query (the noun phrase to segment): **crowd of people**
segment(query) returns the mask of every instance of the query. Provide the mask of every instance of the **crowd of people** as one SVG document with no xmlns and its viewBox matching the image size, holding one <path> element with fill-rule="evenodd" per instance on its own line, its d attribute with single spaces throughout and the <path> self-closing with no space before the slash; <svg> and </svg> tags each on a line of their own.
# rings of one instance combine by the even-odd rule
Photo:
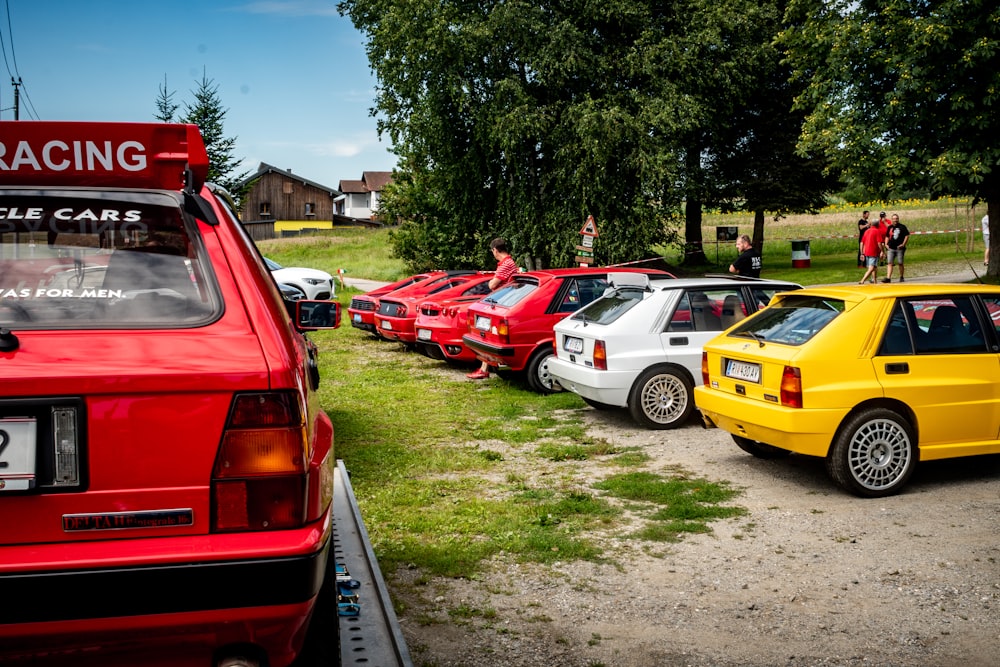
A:
<svg viewBox="0 0 1000 667">
<path fill-rule="evenodd" d="M 884 211 L 880 212 L 878 222 L 869 222 L 870 211 L 865 210 L 858 222 L 859 239 L 858 266 L 865 268 L 865 272 L 858 284 L 875 283 L 878 279 L 878 266 L 883 260 L 886 267 L 886 275 L 880 282 L 891 283 L 894 267 L 898 266 L 898 282 L 905 282 L 905 253 L 910 233 L 906 225 L 900 222 L 899 214 L 894 213 L 889 217 Z"/>
</svg>

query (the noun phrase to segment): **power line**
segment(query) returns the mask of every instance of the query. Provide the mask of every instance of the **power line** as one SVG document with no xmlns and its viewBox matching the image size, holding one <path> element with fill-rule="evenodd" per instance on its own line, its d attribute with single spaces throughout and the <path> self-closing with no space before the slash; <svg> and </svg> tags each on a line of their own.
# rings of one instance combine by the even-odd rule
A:
<svg viewBox="0 0 1000 667">
<path fill-rule="evenodd" d="M 7 20 L 8 33 L 10 44 L 11 57 L 14 64 L 14 72 L 20 80 L 20 74 L 18 70 L 14 45 L 14 40 L 13 36 L 9 5 L 9 0 L 5 0 Z M 6 51 L 5 53 L 5 63 L 6 61 Z M 9 65 L 8 67 L 8 73 L 9 71 Z"/>
</svg>

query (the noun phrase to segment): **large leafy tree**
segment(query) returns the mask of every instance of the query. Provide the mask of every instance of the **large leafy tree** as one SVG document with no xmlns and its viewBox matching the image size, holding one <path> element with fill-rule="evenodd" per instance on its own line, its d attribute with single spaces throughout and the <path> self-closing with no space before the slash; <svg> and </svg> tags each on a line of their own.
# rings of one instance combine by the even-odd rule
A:
<svg viewBox="0 0 1000 667">
<path fill-rule="evenodd" d="M 418 0 L 403 5 L 392 0 L 343 0 L 338 6 L 368 38 L 368 56 L 379 82 L 375 108 L 402 161 L 403 171 L 381 205 L 391 217 L 409 221 L 395 235 L 397 251 L 417 267 L 482 265 L 489 238 L 502 234 L 512 240 L 517 257 L 530 267 L 571 264 L 583 220 L 593 214 L 601 231 L 594 252 L 597 263 L 617 263 L 649 256 L 652 245 L 672 240 L 683 209 L 687 215 L 686 239 L 701 257 L 701 205 L 750 200 L 764 178 L 759 158 L 774 153 L 775 115 L 780 115 L 783 145 L 793 146 L 801 116 L 790 120 L 790 94 L 759 104 L 763 76 L 773 78 L 778 54 L 771 45 L 781 13 L 775 3 L 746 0 L 607 1 L 569 0 L 511 0 L 476 3 Z M 793 203 L 756 195 L 751 201 L 780 210 Z M 769 175 L 771 190 L 781 189 L 776 170 Z"/>
<path fill-rule="evenodd" d="M 968 195 L 988 203 L 991 226 L 991 258 L 1000 258 L 1000 118 L 1000 6 L 993 0 L 791 0 L 781 41 L 804 88 L 797 102 L 808 114 L 800 140 L 802 151 L 823 153 L 850 177 L 885 197 L 906 189 L 923 189 L 935 195 Z M 1000 262 L 992 261 L 988 273 L 1000 277 Z"/>
<path fill-rule="evenodd" d="M 570 264 L 586 216 L 595 216 L 601 235 L 595 249 L 597 263 L 636 260 L 664 237 L 664 221 L 676 208 L 678 198 L 671 191 L 675 161 L 663 157 L 681 120 L 672 101 L 648 96 L 649 80 L 658 74 L 649 66 L 651 49 L 660 46 L 664 16 L 653 15 L 648 4 L 613 0 L 609 3 L 500 1 L 475 4 L 421 0 L 405 4 L 384 0 L 346 0 L 338 6 L 368 38 L 368 54 L 379 81 L 376 109 L 383 115 L 381 129 L 389 134 L 408 174 L 381 203 L 388 213 L 415 222 L 397 235 L 411 250 L 425 243 L 447 243 L 419 255 L 454 264 L 482 265 L 489 238 L 503 234 L 512 240 L 516 255 L 530 267 Z"/>
</svg>

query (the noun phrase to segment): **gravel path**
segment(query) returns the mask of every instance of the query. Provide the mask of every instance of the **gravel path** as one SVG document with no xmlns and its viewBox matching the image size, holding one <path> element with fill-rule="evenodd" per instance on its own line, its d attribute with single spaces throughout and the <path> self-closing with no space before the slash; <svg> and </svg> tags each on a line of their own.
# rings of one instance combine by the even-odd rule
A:
<svg viewBox="0 0 1000 667">
<path fill-rule="evenodd" d="M 625 413 L 584 410 L 592 434 L 623 446 L 638 445 L 653 458 L 646 468 L 669 473 L 679 468 L 712 480 L 729 480 L 745 490 L 734 502 L 748 509 L 746 517 L 713 523 L 713 533 L 686 537 L 675 545 L 629 540 L 621 527 L 601 539 L 611 559 L 607 564 L 561 563 L 551 567 L 499 563 L 477 581 L 427 580 L 417 571 L 394 572 L 390 586 L 415 666 L 547 666 L 584 667 L 836 665 L 975 667 L 997 664 L 1000 647 L 1000 552 L 997 536 L 1000 516 L 1000 456 L 921 464 L 903 495 L 867 501 L 845 494 L 828 479 L 822 461 L 797 456 L 775 461 L 759 460 L 740 451 L 723 431 L 702 429 L 696 422 L 676 431 L 654 432 L 635 428 Z M 522 474 L 548 475 L 529 450 L 505 453 L 505 460 Z M 605 463 L 593 461 L 562 463 L 589 481 L 609 474 Z"/>
</svg>

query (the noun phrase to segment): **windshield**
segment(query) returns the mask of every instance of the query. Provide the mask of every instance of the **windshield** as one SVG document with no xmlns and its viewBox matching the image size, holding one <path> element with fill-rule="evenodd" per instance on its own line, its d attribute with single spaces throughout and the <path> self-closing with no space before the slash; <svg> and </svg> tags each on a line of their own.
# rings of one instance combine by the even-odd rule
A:
<svg viewBox="0 0 1000 667">
<path fill-rule="evenodd" d="M 844 301 L 835 299 L 828 299 L 812 296 L 786 297 L 779 306 L 770 307 L 760 312 L 758 316 L 745 321 L 730 332 L 730 336 L 745 337 L 760 341 L 775 342 L 790 345 L 800 345 L 808 341 L 844 310 Z"/>
<path fill-rule="evenodd" d="M 206 323 L 221 311 L 217 290 L 192 224 L 186 224 L 177 198 L 163 193 L 117 193 L 112 197 L 98 192 L 74 192 L 0 191 L 0 326 L 16 330 L 75 328 L 137 328 L 155 323 L 157 328 L 182 327 Z"/>
</svg>

